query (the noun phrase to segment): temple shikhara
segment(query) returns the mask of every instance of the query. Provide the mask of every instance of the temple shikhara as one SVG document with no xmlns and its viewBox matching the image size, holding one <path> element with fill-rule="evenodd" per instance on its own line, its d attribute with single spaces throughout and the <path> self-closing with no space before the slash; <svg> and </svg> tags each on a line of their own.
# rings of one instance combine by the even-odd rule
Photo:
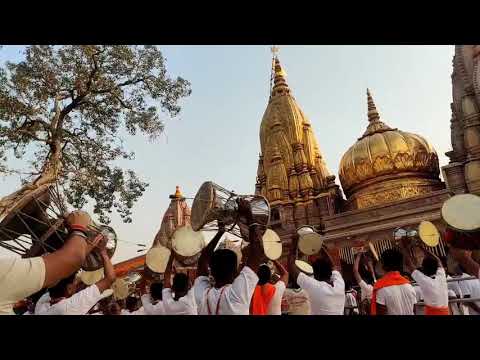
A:
<svg viewBox="0 0 480 360">
<path fill-rule="evenodd" d="M 335 182 L 335 175 L 331 174 L 313 131 L 311 122 L 300 108 L 287 83 L 284 71 L 278 57 L 274 55 L 273 72 L 273 84 L 268 104 L 260 125 L 260 148 L 256 185 L 256 193 L 265 196 L 270 202 L 272 209 L 271 226 L 281 237 L 284 244 L 284 257 L 288 255 L 290 237 L 301 225 L 313 225 L 324 237 L 324 241 L 345 270 L 351 266 L 353 255 L 349 248 L 371 242 L 381 250 L 383 241 L 392 237 L 393 230 L 398 227 L 416 228 L 423 219 L 433 222 L 441 231 L 444 227 L 440 213 L 443 202 L 450 197 L 450 192 L 460 193 L 465 192 L 480 193 L 480 88 L 480 75 L 478 69 L 480 46 L 457 46 L 454 61 L 452 119 L 452 151 L 447 154 L 453 160 L 444 168 L 446 183 L 441 181 L 438 156 L 432 144 L 422 136 L 395 127 L 395 120 L 385 121 L 375 103 L 371 92 L 367 90 L 367 104 L 368 112 L 365 118 L 366 129 L 343 155 L 339 165 L 339 178 L 343 192 Z M 437 251 L 444 253 L 442 241 Z"/>
</svg>

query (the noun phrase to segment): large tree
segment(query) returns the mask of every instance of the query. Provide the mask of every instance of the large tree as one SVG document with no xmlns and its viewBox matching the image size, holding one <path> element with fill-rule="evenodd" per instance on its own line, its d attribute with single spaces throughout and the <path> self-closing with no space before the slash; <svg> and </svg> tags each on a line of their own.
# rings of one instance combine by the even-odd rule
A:
<svg viewBox="0 0 480 360">
<path fill-rule="evenodd" d="M 29 162 L 25 184 L 20 190 L 0 200 L 0 214 L 26 193 L 44 184 L 57 183 L 63 188 L 65 196 L 74 207 L 82 208 L 89 200 L 93 200 L 94 211 L 102 222 L 109 223 L 109 215 L 114 207 L 126 223 L 130 222 L 131 208 L 143 193 L 147 185 L 131 170 L 122 169 L 116 160 L 133 158 L 134 154 L 123 148 L 123 135 L 140 133 L 151 139 L 155 138 L 163 131 L 162 113 L 166 116 L 175 117 L 180 111 L 179 100 L 191 93 L 189 82 L 180 77 L 173 79 L 168 76 L 161 51 L 155 46 L 74 46 L 26 46 L 24 60 L 17 63 L 7 62 L 4 68 L 0 68 L 0 175 L 12 172 L 7 163 L 9 156 L 14 155 L 17 159 L 33 153 L 33 161 Z"/>
</svg>

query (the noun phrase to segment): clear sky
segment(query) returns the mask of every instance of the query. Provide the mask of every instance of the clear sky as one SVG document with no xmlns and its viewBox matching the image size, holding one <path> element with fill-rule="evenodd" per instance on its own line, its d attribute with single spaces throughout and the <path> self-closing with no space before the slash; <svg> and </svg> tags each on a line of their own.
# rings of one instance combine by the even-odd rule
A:
<svg viewBox="0 0 480 360">
<path fill-rule="evenodd" d="M 121 239 L 151 245 L 176 184 L 180 186 L 184 196 L 193 197 L 203 181 L 211 180 L 238 193 L 253 193 L 259 152 L 259 126 L 268 101 L 271 55 L 269 46 L 160 46 L 167 59 L 167 69 L 173 76 L 180 75 L 192 83 L 192 94 L 182 102 L 183 109 L 179 117 L 166 121 L 165 134 L 153 144 L 139 136 L 127 138 L 127 148 L 136 152 L 136 159 L 126 164 L 137 171 L 150 185 L 144 195 L 133 209 L 133 224 L 123 224 L 116 216 L 111 223 Z M 367 111 L 366 88 L 370 88 L 382 118 L 390 126 L 422 135 L 434 145 L 440 158 L 440 166 L 449 162 L 444 153 L 450 150 L 450 113 L 453 46 L 280 46 L 279 58 L 287 73 L 287 81 L 298 103 L 310 120 L 329 168 L 338 177 L 338 165 L 342 155 L 364 131 L 367 125 Z M 21 59 L 21 46 L 5 46 L 0 51 L 0 64 Z M 137 248 L 120 242 L 113 261 L 120 261 L 137 255 Z M 0 197 L 18 188 L 19 179 L 14 176 L 0 180 Z"/>
</svg>

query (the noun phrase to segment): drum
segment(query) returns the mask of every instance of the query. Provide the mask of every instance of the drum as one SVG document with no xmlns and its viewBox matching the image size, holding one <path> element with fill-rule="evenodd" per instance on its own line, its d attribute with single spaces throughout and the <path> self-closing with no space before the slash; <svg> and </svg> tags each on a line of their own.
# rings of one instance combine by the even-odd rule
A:
<svg viewBox="0 0 480 360">
<path fill-rule="evenodd" d="M 90 286 L 96 283 L 104 278 L 104 269 L 102 268 L 95 271 L 81 271 L 80 276 L 81 281 L 86 285 Z"/>
<path fill-rule="evenodd" d="M 167 266 L 171 251 L 167 248 L 163 246 L 159 245 L 150 249 L 146 254 L 146 258 L 145 262 L 148 269 L 154 273 L 163 274 L 165 271 Z"/>
<path fill-rule="evenodd" d="M 313 275 L 313 268 L 311 265 L 304 261 L 300 260 L 295 260 L 295 264 L 298 269 L 299 270 L 304 273 L 308 275 Z"/>
<path fill-rule="evenodd" d="M 422 221 L 419 226 L 418 231 L 418 235 L 420 239 L 421 239 L 423 243 L 430 247 L 434 247 L 438 245 L 439 243 L 440 238 L 440 234 L 435 225 L 432 223 L 428 221 Z"/>
<path fill-rule="evenodd" d="M 282 243 L 280 238 L 275 231 L 271 230 L 272 229 L 267 229 L 264 234 L 262 238 L 263 247 L 265 256 L 270 260 L 276 260 L 280 258 L 282 254 Z"/>
<path fill-rule="evenodd" d="M 265 197 L 257 195 L 239 195 L 227 190 L 212 182 L 205 182 L 201 186 L 196 195 L 193 202 L 191 212 L 191 224 L 194 231 L 204 230 L 207 231 L 213 231 L 218 230 L 218 226 L 217 222 L 220 221 L 226 226 L 227 231 L 241 238 L 248 237 L 248 232 L 247 219 L 239 215 L 238 210 L 238 203 L 240 199 L 250 202 L 251 214 L 254 223 L 261 225 L 266 229 L 269 223 L 270 217 L 270 206 Z"/>
<path fill-rule="evenodd" d="M 300 236 L 298 242 L 298 247 L 301 252 L 306 255 L 314 255 L 318 253 L 321 249 L 323 245 L 323 240 L 322 236 L 315 232 L 307 232 Z"/>
<path fill-rule="evenodd" d="M 112 285 L 113 295 L 116 300 L 121 300 L 125 299 L 129 296 L 135 292 L 136 287 L 136 283 L 141 280 L 141 276 L 138 272 L 134 272 L 127 275 L 126 277 L 117 279 Z"/>
<path fill-rule="evenodd" d="M 24 257 L 34 257 L 55 251 L 62 247 L 68 236 L 68 231 L 65 225 L 65 218 L 67 210 L 64 200 L 57 187 L 52 185 L 43 185 L 34 190 L 27 193 L 7 209 L 0 209 L 0 246 Z M 107 253 L 111 259 L 116 249 L 117 238 L 113 229 L 105 225 L 92 224 L 88 229 L 92 237 L 96 234 L 101 233 L 107 236 Z M 88 271 L 98 270 L 104 265 L 99 253 L 95 249 L 87 257 L 81 268 Z"/>
<path fill-rule="evenodd" d="M 111 289 L 107 289 L 101 294 L 102 298 L 103 299 L 107 298 L 113 295 L 114 293 L 115 292 Z"/>
<path fill-rule="evenodd" d="M 205 241 L 204 237 L 203 232 L 199 231 L 194 231 L 190 225 L 186 225 L 176 229 L 172 237 L 172 249 L 175 255 L 176 260 L 185 265 L 188 266 L 194 265 L 198 260 L 200 256 L 202 250 L 205 246 Z"/>
<path fill-rule="evenodd" d="M 472 194 L 460 194 L 452 197 L 446 201 L 444 203 L 441 210 L 441 214 L 444 221 L 452 228 L 458 231 L 463 232 L 475 231 L 480 230 L 480 197 Z"/>
</svg>

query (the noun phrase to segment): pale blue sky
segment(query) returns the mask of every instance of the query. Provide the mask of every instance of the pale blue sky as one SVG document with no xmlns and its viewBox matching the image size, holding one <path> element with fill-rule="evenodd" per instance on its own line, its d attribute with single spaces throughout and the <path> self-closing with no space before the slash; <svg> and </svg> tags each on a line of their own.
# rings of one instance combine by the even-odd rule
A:
<svg viewBox="0 0 480 360">
<path fill-rule="evenodd" d="M 133 224 L 124 224 L 115 216 L 112 224 L 122 239 L 151 245 L 169 201 L 168 195 L 174 192 L 176 185 L 180 185 L 185 196 L 192 197 L 203 181 L 210 180 L 239 193 L 253 193 L 259 150 L 259 126 L 268 100 L 271 54 L 268 46 L 160 46 L 167 59 L 167 68 L 171 75 L 181 75 L 192 83 L 192 95 L 183 101 L 183 110 L 178 118 L 166 121 L 165 135 L 152 144 L 140 136 L 128 138 L 127 146 L 136 153 L 136 159 L 126 164 L 137 171 L 150 185 L 142 199 L 133 208 Z M 310 119 L 329 169 L 338 176 L 338 165 L 342 155 L 364 131 L 367 125 L 366 87 L 370 88 L 381 115 L 390 126 L 423 135 L 433 144 L 439 154 L 441 166 L 449 162 L 443 154 L 450 149 L 451 62 L 454 51 L 453 46 L 281 46 L 279 57 L 287 73 L 287 81 L 297 102 Z M 0 64 L 7 60 L 18 60 L 21 56 L 21 47 L 5 46 L 0 52 Z M 137 255 L 136 248 L 121 242 L 114 260 L 119 261 Z M 18 186 L 18 179 L 12 177 L 0 181 L 0 196 L 6 195 Z"/>
</svg>

